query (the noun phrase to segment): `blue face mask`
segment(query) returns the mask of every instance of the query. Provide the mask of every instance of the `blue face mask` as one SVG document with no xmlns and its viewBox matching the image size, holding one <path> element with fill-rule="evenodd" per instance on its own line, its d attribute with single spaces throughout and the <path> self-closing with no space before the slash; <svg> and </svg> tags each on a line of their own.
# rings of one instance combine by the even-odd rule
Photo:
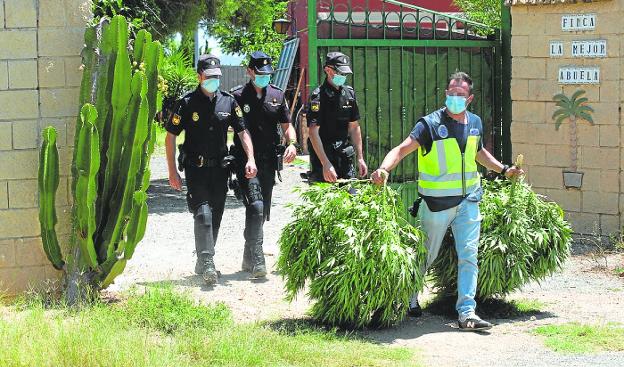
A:
<svg viewBox="0 0 624 367">
<path fill-rule="evenodd" d="M 217 91 L 220 85 L 220 79 L 216 78 L 210 78 L 212 79 L 207 79 L 202 82 L 201 85 L 203 89 L 210 93 L 213 93 Z"/>
<path fill-rule="evenodd" d="M 451 113 L 454 114 L 459 114 L 465 111 L 466 109 L 466 103 L 467 99 L 465 97 L 461 96 L 452 96 L 448 95 L 446 99 L 446 106 Z"/>
<path fill-rule="evenodd" d="M 264 88 L 269 85 L 271 79 L 271 75 L 256 75 L 254 80 L 254 84 L 259 88 Z"/>
<path fill-rule="evenodd" d="M 332 79 L 332 83 L 336 86 L 339 87 L 345 84 L 346 80 L 347 77 L 344 75 L 335 74 Z"/>
</svg>

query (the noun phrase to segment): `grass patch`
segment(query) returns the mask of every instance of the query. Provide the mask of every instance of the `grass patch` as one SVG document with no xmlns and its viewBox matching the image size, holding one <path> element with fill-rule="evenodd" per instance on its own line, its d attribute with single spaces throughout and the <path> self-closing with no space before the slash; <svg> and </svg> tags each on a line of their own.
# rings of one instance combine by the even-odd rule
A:
<svg viewBox="0 0 624 367">
<path fill-rule="evenodd" d="M 593 353 L 607 351 L 624 351 L 624 327 L 620 324 L 611 323 L 604 325 L 588 325 L 576 323 L 568 323 L 566 324 L 541 326 L 535 329 L 535 333 L 545 337 L 545 345 L 549 348 L 555 351 L 565 353 Z"/>
<path fill-rule="evenodd" d="M 624 267 L 616 267 L 618 268 L 614 269 L 614 273 L 615 275 L 620 277 L 624 277 Z"/>
<path fill-rule="evenodd" d="M 72 310 L 57 304 L 52 309 L 37 301 L 22 303 L 20 307 L 5 308 L 0 314 L 0 366 L 105 366 L 110 367 L 133 366 L 276 366 L 411 366 L 419 364 L 412 351 L 404 348 L 392 348 L 349 336 L 340 335 L 333 331 L 302 325 L 294 331 L 276 330 L 267 325 L 234 323 L 229 309 L 222 304 L 206 305 L 197 304 L 186 295 L 176 293 L 171 286 L 146 290 L 145 294 L 131 294 L 126 301 L 109 304 L 98 302 L 78 310 Z"/>
<path fill-rule="evenodd" d="M 139 296 L 135 294 L 131 296 L 121 310 L 125 314 L 121 316 L 135 325 L 159 331 L 169 335 L 177 332 L 201 330 L 214 330 L 220 327 L 224 327 L 232 324 L 232 316 L 230 310 L 222 303 L 207 306 L 195 304 L 189 297 L 174 292 L 169 284 L 163 287 L 156 287 Z"/>
<path fill-rule="evenodd" d="M 521 314 L 536 314 L 541 312 L 546 307 L 545 303 L 535 299 L 519 299 L 511 301 L 515 306 L 516 310 Z"/>
<path fill-rule="evenodd" d="M 500 298 L 494 298 L 483 300 L 477 300 L 477 312 L 480 317 L 488 319 L 492 318 L 499 319 L 504 319 L 529 316 L 536 315 L 542 313 L 546 305 L 538 300 L 533 299 L 507 300 Z M 424 303 L 423 308 L 424 310 L 433 314 L 449 317 L 457 317 L 457 312 L 455 308 L 456 296 L 452 295 L 437 295 L 432 299 Z"/>
</svg>

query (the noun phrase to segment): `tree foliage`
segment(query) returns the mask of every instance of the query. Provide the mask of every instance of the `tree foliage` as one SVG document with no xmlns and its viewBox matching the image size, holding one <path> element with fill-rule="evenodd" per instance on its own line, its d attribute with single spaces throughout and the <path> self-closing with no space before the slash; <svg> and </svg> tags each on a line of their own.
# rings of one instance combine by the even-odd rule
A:
<svg viewBox="0 0 624 367">
<path fill-rule="evenodd" d="M 103 16 L 111 17 L 118 14 L 123 15 L 131 21 L 134 29 L 145 28 L 151 31 L 157 39 L 163 40 L 175 33 L 180 33 L 183 37 L 183 43 L 195 40 L 192 35 L 197 26 L 201 22 L 207 30 L 209 35 L 217 39 L 225 52 L 247 54 L 261 49 L 274 58 L 278 57 L 282 47 L 284 36 L 276 33 L 272 28 L 273 20 L 284 17 L 287 7 L 288 0 L 95 0 L 93 4 L 94 17 L 96 22 Z"/>
<path fill-rule="evenodd" d="M 464 12 L 469 19 L 477 22 L 482 23 L 494 28 L 500 28 L 502 23 L 501 16 L 501 0 L 454 0 L 454 3 Z"/>
<path fill-rule="evenodd" d="M 219 40 L 221 46 L 225 52 L 247 54 L 260 49 L 275 58 L 279 56 L 285 36 L 277 33 L 271 28 L 273 20 L 283 17 L 286 11 L 288 1 L 280 0 L 216 0 L 213 4 L 217 6 L 213 18 L 207 20 L 208 33 Z"/>
<path fill-rule="evenodd" d="M 123 15 L 129 20 L 134 28 L 144 28 L 148 30 L 158 39 L 163 39 L 172 34 L 179 32 L 184 34 L 195 29 L 199 21 L 205 18 L 209 13 L 208 8 L 212 2 L 211 0 L 94 0 L 93 5 L 94 17 L 96 21 L 103 16 L 111 17 L 115 15 Z"/>
</svg>

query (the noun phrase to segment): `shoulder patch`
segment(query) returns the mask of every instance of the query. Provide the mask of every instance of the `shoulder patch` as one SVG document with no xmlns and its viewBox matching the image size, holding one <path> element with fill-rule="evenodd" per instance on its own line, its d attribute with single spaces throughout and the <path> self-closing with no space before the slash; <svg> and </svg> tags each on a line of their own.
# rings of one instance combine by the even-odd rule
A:
<svg viewBox="0 0 624 367">
<path fill-rule="evenodd" d="M 444 125 L 439 125 L 437 130 L 438 134 L 442 139 L 446 139 L 448 137 L 449 133 L 447 127 Z"/>
<path fill-rule="evenodd" d="M 316 87 L 318 88 L 315 88 L 312 92 L 310 96 L 311 96 L 311 98 L 319 97 L 317 96 L 320 95 L 320 87 Z"/>
<path fill-rule="evenodd" d="M 314 112 L 318 112 L 320 109 L 320 102 L 316 101 L 312 101 L 311 104 L 311 111 Z"/>
<path fill-rule="evenodd" d="M 235 109 L 235 113 L 237 117 L 241 118 L 243 117 L 243 113 L 240 107 L 241 106 L 236 106 Z"/>
<path fill-rule="evenodd" d="M 244 85 L 240 84 L 242 85 L 238 85 L 234 87 L 229 90 L 229 93 L 233 93 L 239 90 L 242 90 L 244 86 Z"/>
<path fill-rule="evenodd" d="M 278 91 L 283 91 L 283 89 L 271 83 L 272 84 L 268 84 L 275 89 L 280 90 Z"/>
<path fill-rule="evenodd" d="M 172 124 L 176 126 L 180 124 L 181 120 L 181 116 L 176 113 L 174 113 L 172 117 Z"/>
</svg>

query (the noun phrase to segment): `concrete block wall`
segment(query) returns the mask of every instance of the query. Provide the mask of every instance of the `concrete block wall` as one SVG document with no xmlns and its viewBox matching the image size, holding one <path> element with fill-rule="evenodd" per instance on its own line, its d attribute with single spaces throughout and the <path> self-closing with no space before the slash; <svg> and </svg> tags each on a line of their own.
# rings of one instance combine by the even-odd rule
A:
<svg viewBox="0 0 624 367">
<path fill-rule="evenodd" d="M 79 107 L 77 103 L 81 74 L 80 66 L 84 27 L 89 18 L 90 0 L 0 0 L 0 128 L 3 132 L 0 136 L 0 292 L 11 294 L 19 293 L 48 279 L 56 279 L 61 275 L 51 267 L 42 250 L 38 217 L 37 173 L 39 148 L 41 141 L 41 129 L 52 124 L 58 131 L 58 143 L 60 152 L 61 178 L 57 195 L 58 233 L 61 238 L 67 238 L 69 231 L 69 179 L 75 121 Z"/>
<path fill-rule="evenodd" d="M 513 155 L 523 153 L 528 170 L 528 179 L 535 189 L 556 201 L 563 207 L 576 232 L 607 235 L 621 230 L 624 207 L 624 175 L 622 168 L 624 161 L 624 132 L 621 127 L 624 119 L 624 28 L 621 23 L 624 18 L 624 0 L 609 0 L 591 3 L 548 5 L 515 5 L 511 7 L 512 19 L 512 86 L 513 114 L 512 131 Z M 569 126 L 566 121 L 557 132 L 551 117 L 556 108 L 552 99 L 554 95 L 562 92 L 569 96 L 578 89 L 585 90 L 591 107 L 595 109 L 593 126 L 583 120 L 578 122 L 578 170 L 584 173 L 582 190 L 564 189 L 562 171 L 570 166 L 570 149 Z M 600 85 L 559 85 L 558 80 L 558 67 L 566 65 L 591 65 L 600 67 Z M 570 40 L 603 39 L 607 40 L 607 58 L 570 58 Z M 596 13 L 597 23 L 595 31 L 577 32 L 562 32 L 561 27 L 561 16 L 565 14 L 579 14 Z M 550 58 L 549 45 L 551 40 L 563 41 L 566 48 L 564 57 Z"/>
</svg>

